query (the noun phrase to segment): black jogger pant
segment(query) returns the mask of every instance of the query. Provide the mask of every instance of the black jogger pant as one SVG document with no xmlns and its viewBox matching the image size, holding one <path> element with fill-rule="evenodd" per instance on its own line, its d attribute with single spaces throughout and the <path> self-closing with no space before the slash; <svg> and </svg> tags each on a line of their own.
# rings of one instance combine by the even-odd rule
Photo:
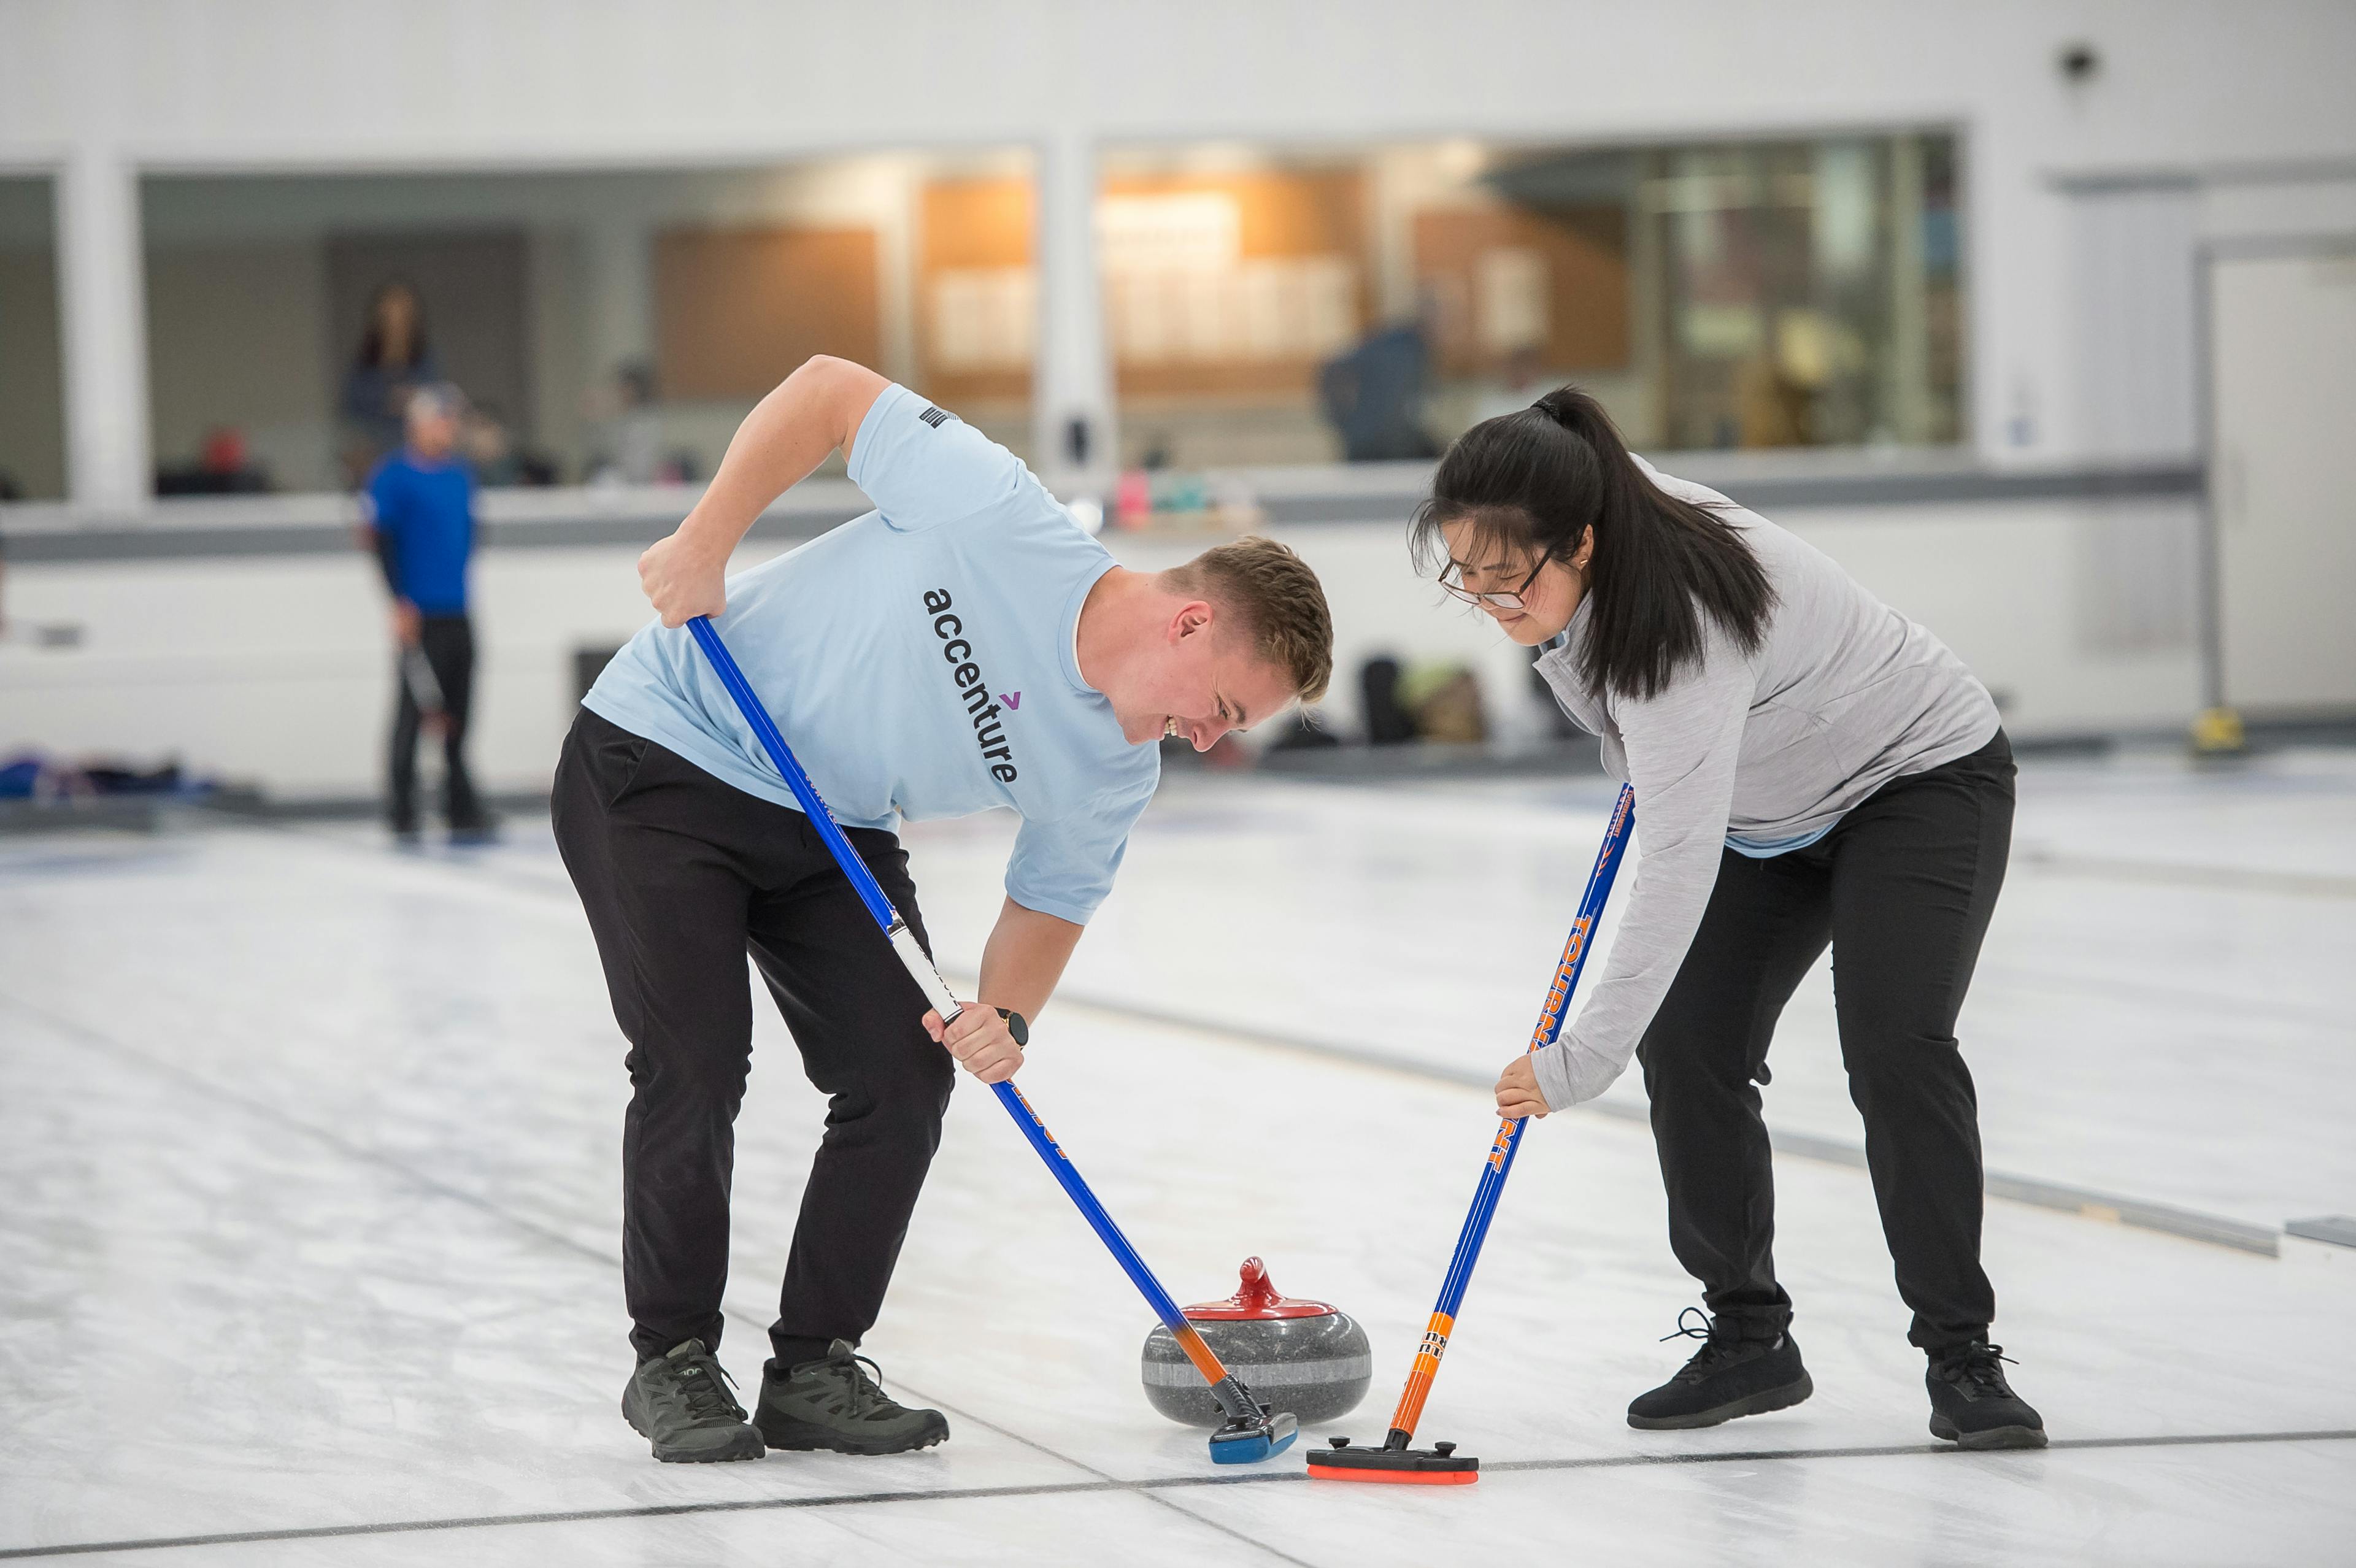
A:
<svg viewBox="0 0 2356 1568">
<path fill-rule="evenodd" d="M 475 654 L 470 621 L 464 613 L 421 617 L 420 647 L 440 689 L 445 721 L 443 741 L 445 766 L 444 805 L 445 820 L 455 828 L 466 832 L 484 826 L 485 815 L 466 764 L 464 751 L 470 710 Z M 396 830 L 411 831 L 418 825 L 416 750 L 423 725 L 423 714 L 399 658 L 407 656 L 397 649 L 396 673 L 397 703 L 389 756 L 388 816 Z"/>
<path fill-rule="evenodd" d="M 1986 1336 L 1994 1315 L 1994 1292 L 1979 1264 L 1983 1172 L 1974 1085 L 1954 1030 L 2007 867 L 2014 805 L 2014 759 L 2002 731 L 1979 752 L 1884 785 L 1809 848 L 1761 860 L 1725 850 L 1712 898 L 1687 957 L 1639 1047 L 1677 1259 L 1703 1285 L 1708 1308 L 1756 1338 L 1779 1336 L 1793 1311 L 1772 1264 L 1773 1200 L 1770 1147 L 1757 1087 L 1769 1080 L 1765 1059 L 1778 1015 L 1801 979 L 1830 943 L 1841 1053 L 1865 1127 L 1868 1164 L 1901 1298 L 1913 1312 L 1911 1341 L 1932 1352 Z"/>
<path fill-rule="evenodd" d="M 582 709 L 563 747 L 552 803 L 558 846 L 588 915 L 627 1053 L 633 1092 L 624 1127 L 624 1282 L 634 1347 L 644 1360 L 693 1337 L 718 1347 L 728 1265 L 734 1123 L 749 1073 L 752 1021 L 748 951 L 796 1041 L 809 1080 L 830 1097 L 825 1131 L 807 1181 L 771 1338 L 775 1355 L 788 1364 L 819 1357 L 836 1337 L 857 1344 L 876 1318 L 937 1140 L 953 1084 L 953 1059 L 921 1029 L 926 1002 L 804 816 L 728 785 L 664 748 Z M 846 834 L 922 943 L 926 941 L 904 851 L 890 832 L 849 827 Z"/>
</svg>

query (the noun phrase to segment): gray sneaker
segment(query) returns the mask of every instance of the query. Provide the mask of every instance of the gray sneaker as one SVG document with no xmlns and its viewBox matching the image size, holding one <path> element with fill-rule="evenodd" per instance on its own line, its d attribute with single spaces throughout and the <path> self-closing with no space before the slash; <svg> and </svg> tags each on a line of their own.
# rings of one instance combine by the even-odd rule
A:
<svg viewBox="0 0 2356 1568">
<path fill-rule="evenodd" d="M 949 1427 L 939 1411 L 905 1408 L 884 1393 L 873 1372 L 878 1371 L 872 1360 L 855 1354 L 849 1341 L 835 1339 L 826 1358 L 786 1368 L 773 1358 L 766 1366 L 755 1422 L 769 1447 L 791 1450 L 824 1450 L 858 1455 L 886 1455 L 918 1449 L 947 1440 Z"/>
<path fill-rule="evenodd" d="M 701 1463 L 759 1458 L 766 1453 L 760 1434 L 747 1423 L 746 1413 L 728 1390 L 728 1376 L 700 1339 L 688 1339 L 658 1359 L 642 1363 L 630 1377 L 622 1400 L 622 1412 L 635 1430 L 650 1440 L 654 1458 L 666 1462 Z"/>
</svg>

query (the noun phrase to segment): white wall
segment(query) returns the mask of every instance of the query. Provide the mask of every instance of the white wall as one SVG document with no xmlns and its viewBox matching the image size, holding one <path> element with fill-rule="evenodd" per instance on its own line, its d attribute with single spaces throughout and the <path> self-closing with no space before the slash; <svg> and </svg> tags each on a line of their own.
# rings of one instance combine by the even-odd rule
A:
<svg viewBox="0 0 2356 1568">
<path fill-rule="evenodd" d="M 2074 456 L 2113 438 L 2090 411 L 2084 343 L 2072 327 L 2077 234 L 2060 177 L 2157 170 L 2211 171 L 2356 160 L 2356 115 L 2345 69 L 2356 54 L 2356 8 L 2336 0 L 2017 0 L 1948 8 L 1843 0 L 1757 7 L 1736 0 L 1534 4 L 1503 0 L 1204 0 L 1160 5 L 1020 0 L 911 6 L 618 0 L 586 12 L 564 0 L 343 0 L 327 6 L 298 0 L 16 0 L 0 12 L 0 165 L 63 166 L 88 198 L 69 197 L 69 242 L 92 276 L 73 410 L 90 461 L 122 467 L 142 435 L 112 394 L 136 371 L 136 344 L 97 325 L 121 292 L 118 166 L 328 168 L 744 162 L 826 149 L 1031 144 L 1046 151 L 1044 229 L 1077 244 L 1086 223 L 1058 211 L 1088 187 L 1069 175 L 1093 142 L 1233 137 L 1318 144 L 1466 134 L 1557 141 L 1953 123 L 1967 134 L 1974 428 L 1993 457 Z M 1101 368 L 1063 359 L 1051 325 L 1044 402 L 1102 400 Z M 2083 37 L 2100 49 L 2103 68 L 2089 84 L 2066 86 L 2053 66 L 2058 46 Z"/>
</svg>

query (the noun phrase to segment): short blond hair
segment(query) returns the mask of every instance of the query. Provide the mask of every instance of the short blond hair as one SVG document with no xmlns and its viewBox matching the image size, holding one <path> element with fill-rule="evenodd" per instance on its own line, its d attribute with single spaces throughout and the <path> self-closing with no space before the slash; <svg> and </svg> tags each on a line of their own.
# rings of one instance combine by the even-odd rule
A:
<svg viewBox="0 0 2356 1568">
<path fill-rule="evenodd" d="M 1324 696 L 1332 676 L 1333 632 L 1331 613 L 1321 585 L 1312 570 L 1290 549 L 1266 537 L 1249 536 L 1208 550 L 1171 571 L 1171 577 L 1187 591 L 1201 593 L 1221 610 L 1237 617 L 1257 657 L 1288 675 L 1300 701 L 1312 704 Z"/>
</svg>

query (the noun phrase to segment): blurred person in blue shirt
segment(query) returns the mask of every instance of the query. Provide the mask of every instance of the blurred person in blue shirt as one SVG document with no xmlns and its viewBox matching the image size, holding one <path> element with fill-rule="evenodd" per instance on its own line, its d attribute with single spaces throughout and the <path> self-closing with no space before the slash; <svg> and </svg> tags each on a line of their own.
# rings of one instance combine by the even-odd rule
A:
<svg viewBox="0 0 2356 1568">
<path fill-rule="evenodd" d="M 405 403 L 405 445 L 380 464 L 368 478 L 364 501 L 369 538 L 393 600 L 392 626 L 400 664 L 395 720 L 391 742 L 388 815 L 395 835 L 411 839 L 418 833 L 416 746 L 422 730 L 432 729 L 442 738 L 445 762 L 444 810 L 455 839 L 486 837 L 492 827 L 467 773 L 464 754 L 473 685 L 474 639 L 468 611 L 467 575 L 476 534 L 474 475 L 455 450 L 463 411 L 461 395 L 444 385 L 415 389 Z"/>
</svg>

